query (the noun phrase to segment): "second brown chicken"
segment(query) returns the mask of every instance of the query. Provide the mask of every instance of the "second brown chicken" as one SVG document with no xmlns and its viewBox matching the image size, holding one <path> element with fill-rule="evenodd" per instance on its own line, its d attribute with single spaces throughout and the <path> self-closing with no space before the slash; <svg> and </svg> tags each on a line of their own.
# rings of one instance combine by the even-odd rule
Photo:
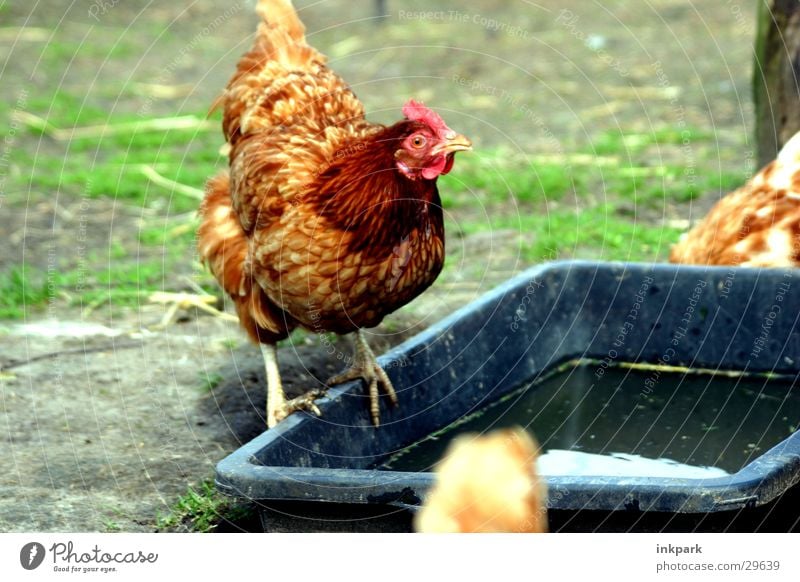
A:
<svg viewBox="0 0 800 582">
<path fill-rule="evenodd" d="M 797 134 L 783 147 L 776 160 L 767 165 L 742 187 L 721 199 L 702 220 L 691 229 L 673 248 L 669 260 L 674 263 L 709 265 L 732 265 L 756 267 L 800 267 L 800 134 Z"/>
</svg>

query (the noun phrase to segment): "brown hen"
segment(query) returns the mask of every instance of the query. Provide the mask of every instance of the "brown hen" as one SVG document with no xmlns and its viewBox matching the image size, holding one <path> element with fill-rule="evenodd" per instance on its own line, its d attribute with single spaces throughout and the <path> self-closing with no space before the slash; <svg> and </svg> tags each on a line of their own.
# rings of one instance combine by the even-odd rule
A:
<svg viewBox="0 0 800 582">
<path fill-rule="evenodd" d="M 229 171 L 209 181 L 202 207 L 198 246 L 202 257 L 234 303 L 240 322 L 252 340 L 261 345 L 267 373 L 267 424 L 271 427 L 295 410 L 304 409 L 319 413 L 314 401 L 321 393 L 315 390 L 287 402 L 278 371 L 276 344 L 299 325 L 314 332 L 357 333 L 355 364 L 351 370 L 329 380 L 328 385 L 363 377 L 369 388 L 372 422 L 379 424 L 378 387 L 382 387 L 395 404 L 397 399 L 389 379 L 377 362 L 360 329 L 377 325 L 386 315 L 405 305 L 435 281 L 444 261 L 444 228 L 436 178 L 452 169 L 454 152 L 470 149 L 470 141 L 450 129 L 436 113 L 411 99 L 403 108 L 404 120 L 387 127 L 365 121 L 363 106 L 346 84 L 325 65 L 325 57 L 306 43 L 303 26 L 289 0 L 260 0 L 256 9 L 261 18 L 253 48 L 244 55 L 217 106 L 224 107 L 223 130 L 230 148 Z"/>
<path fill-rule="evenodd" d="M 787 267 L 800 266 L 800 134 L 796 134 L 782 149 L 777 158 L 758 173 L 744 186 L 721 199 L 703 220 L 693 227 L 671 250 L 670 261 L 676 263 L 711 265 L 735 265 L 757 267 Z"/>
</svg>

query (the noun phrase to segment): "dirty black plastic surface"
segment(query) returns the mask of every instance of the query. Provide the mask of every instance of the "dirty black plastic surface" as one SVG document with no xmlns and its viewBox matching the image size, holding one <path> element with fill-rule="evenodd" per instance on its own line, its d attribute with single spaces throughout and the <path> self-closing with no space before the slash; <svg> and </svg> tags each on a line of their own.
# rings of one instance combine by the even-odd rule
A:
<svg viewBox="0 0 800 582">
<path fill-rule="evenodd" d="M 659 363 L 668 355 L 672 366 L 800 375 L 800 295 L 790 291 L 800 271 L 690 267 L 667 265 L 560 262 L 533 267 L 379 358 L 397 390 L 401 405 L 397 410 L 382 404 L 382 427 L 371 426 L 362 384 L 355 382 L 331 390 L 326 398 L 318 402 L 323 415 L 320 419 L 299 412 L 248 443 L 217 464 L 216 487 L 230 495 L 255 500 L 296 500 L 417 506 L 433 482 L 433 474 L 371 470 L 391 454 L 496 399 L 565 361 L 582 358 L 603 360 L 613 353 L 618 362 Z M 796 432 L 733 475 L 711 479 L 548 476 L 549 508 L 561 510 L 621 510 L 696 513 L 738 509 L 766 504 L 800 480 L 800 432 Z"/>
</svg>

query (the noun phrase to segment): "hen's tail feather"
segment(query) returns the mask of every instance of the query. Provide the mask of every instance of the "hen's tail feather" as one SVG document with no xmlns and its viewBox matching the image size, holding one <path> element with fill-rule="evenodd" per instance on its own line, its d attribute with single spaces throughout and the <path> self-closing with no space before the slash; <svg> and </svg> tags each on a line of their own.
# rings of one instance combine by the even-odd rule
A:
<svg viewBox="0 0 800 582">
<path fill-rule="evenodd" d="M 260 0 L 256 9 L 261 18 L 252 48 L 242 56 L 224 94 L 213 103 L 211 110 L 224 108 L 223 130 L 227 139 L 232 140 L 240 129 L 246 131 L 248 118 L 259 109 L 260 100 L 265 99 L 270 90 L 275 91 L 280 81 L 285 80 L 289 71 L 307 71 L 325 63 L 326 57 L 305 42 L 305 29 L 290 0 Z"/>
<path fill-rule="evenodd" d="M 246 285 L 244 273 L 248 249 L 247 239 L 233 210 L 229 189 L 230 180 L 227 173 L 223 173 L 207 181 L 206 194 L 200 208 L 201 223 L 198 233 L 198 247 L 202 260 L 207 262 L 213 274 L 222 283 L 224 290 L 233 296 L 244 293 Z"/>
<path fill-rule="evenodd" d="M 305 27 L 299 18 L 291 0 L 259 0 L 256 11 L 261 17 L 265 23 L 272 27 L 284 30 L 294 41 L 305 43 Z"/>
<path fill-rule="evenodd" d="M 200 208 L 201 224 L 198 231 L 198 249 L 202 260 L 206 263 L 213 274 L 233 300 L 242 325 L 254 341 L 277 341 L 287 334 L 287 316 L 269 300 L 261 288 L 253 280 L 248 269 L 248 240 L 233 209 L 229 188 L 229 174 L 223 173 L 209 180 L 206 187 L 206 195 Z"/>
</svg>

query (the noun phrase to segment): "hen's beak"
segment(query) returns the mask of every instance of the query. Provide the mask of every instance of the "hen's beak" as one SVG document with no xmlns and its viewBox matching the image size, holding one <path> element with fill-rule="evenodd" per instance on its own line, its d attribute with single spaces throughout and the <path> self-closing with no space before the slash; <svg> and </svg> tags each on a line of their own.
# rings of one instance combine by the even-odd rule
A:
<svg viewBox="0 0 800 582">
<path fill-rule="evenodd" d="M 432 153 L 433 155 L 444 154 L 449 154 L 460 151 L 467 151 L 472 149 L 472 142 L 466 137 L 460 134 L 455 134 L 434 147 Z"/>
</svg>

